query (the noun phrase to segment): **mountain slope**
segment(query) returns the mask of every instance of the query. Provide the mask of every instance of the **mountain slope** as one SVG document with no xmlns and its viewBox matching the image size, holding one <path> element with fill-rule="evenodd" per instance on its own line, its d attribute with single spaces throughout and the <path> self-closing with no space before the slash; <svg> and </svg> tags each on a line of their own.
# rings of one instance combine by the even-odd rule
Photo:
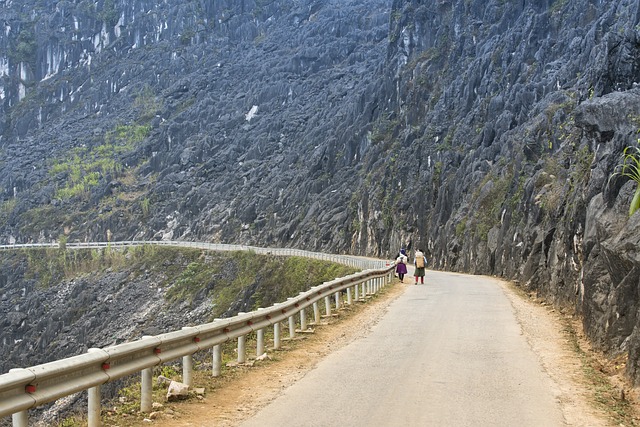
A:
<svg viewBox="0 0 640 427">
<path fill-rule="evenodd" d="M 583 316 L 586 331 L 598 348 L 614 355 L 628 354 L 628 373 L 636 382 L 640 343 L 638 336 L 638 215 L 627 214 L 637 184 L 615 173 L 625 147 L 636 144 L 640 110 L 639 1 L 520 1 L 489 0 L 215 1 L 101 1 L 9 1 L 0 13 L 6 28 L 0 36 L 0 141 L 3 157 L 0 167 L 0 238 L 7 242 L 123 239 L 151 238 L 196 239 L 387 256 L 403 245 L 425 248 L 434 268 L 504 276 Z"/>
</svg>

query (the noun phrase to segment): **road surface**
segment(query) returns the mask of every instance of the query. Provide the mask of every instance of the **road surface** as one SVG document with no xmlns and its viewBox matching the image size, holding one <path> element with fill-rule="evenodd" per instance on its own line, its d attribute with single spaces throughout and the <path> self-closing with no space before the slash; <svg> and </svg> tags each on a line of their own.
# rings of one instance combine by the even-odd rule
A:
<svg viewBox="0 0 640 427">
<path fill-rule="evenodd" d="M 390 305 L 387 313 L 366 336 L 353 342 L 327 357 L 302 379 L 286 390 L 275 400 L 241 425 L 245 427 L 286 426 L 515 426 L 566 426 L 559 402 L 560 391 L 541 365 L 522 332 L 510 303 L 497 281 L 487 277 L 476 277 L 428 271 L 425 285 L 410 285 L 404 293 Z M 413 277 L 409 275 L 404 280 L 413 282 Z"/>
</svg>

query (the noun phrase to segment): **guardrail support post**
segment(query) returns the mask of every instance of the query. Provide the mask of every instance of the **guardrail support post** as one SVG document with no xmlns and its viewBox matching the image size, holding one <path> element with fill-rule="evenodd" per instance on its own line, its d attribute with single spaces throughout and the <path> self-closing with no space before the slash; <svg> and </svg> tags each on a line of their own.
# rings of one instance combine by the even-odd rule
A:
<svg viewBox="0 0 640 427">
<path fill-rule="evenodd" d="M 101 427 L 101 390 L 100 386 L 96 386 L 88 389 L 88 427 Z"/>
<path fill-rule="evenodd" d="M 141 377 L 141 412 L 146 413 L 151 412 L 152 408 L 152 388 L 153 384 L 152 377 L 152 368 L 147 368 L 142 370 Z"/>
<path fill-rule="evenodd" d="M 257 357 L 261 356 L 265 353 L 264 346 L 264 329 L 259 329 L 257 332 L 257 339 L 256 337 L 257 344 L 256 355 Z"/>
<path fill-rule="evenodd" d="M 238 363 L 245 363 L 246 361 L 246 336 L 243 335 L 238 337 L 238 346 L 237 351 L 238 355 L 237 359 Z"/>
<path fill-rule="evenodd" d="M 331 316 L 331 306 L 330 297 L 326 295 L 325 300 L 326 316 Z"/>
<path fill-rule="evenodd" d="M 280 347 L 280 343 L 281 339 L 280 334 L 280 322 L 278 322 L 273 325 L 274 329 L 274 349 L 279 349 Z"/>
<path fill-rule="evenodd" d="M 182 382 L 186 385 L 190 387 L 193 385 L 193 362 L 192 355 L 187 355 L 182 357 L 183 364 L 182 369 L 183 367 L 183 375 Z"/>
<path fill-rule="evenodd" d="M 358 301 L 359 299 L 359 284 L 356 284 L 354 287 L 354 295 L 355 301 Z"/>
<path fill-rule="evenodd" d="M 347 303 L 348 305 L 352 305 L 352 288 L 350 287 L 348 288 L 347 289 Z"/>
<path fill-rule="evenodd" d="M 212 353 L 213 358 L 212 365 L 212 375 L 213 377 L 217 377 L 221 375 L 222 352 L 220 344 L 213 346 Z"/>
<path fill-rule="evenodd" d="M 306 312 L 304 308 L 300 310 L 300 323 L 301 331 L 304 331 L 308 329 L 307 325 Z"/>
<path fill-rule="evenodd" d="M 316 325 L 319 325 L 321 320 L 319 305 L 317 301 L 313 303 L 314 316 L 314 320 Z"/>
<path fill-rule="evenodd" d="M 341 295 L 340 291 L 339 291 L 334 294 L 335 300 L 336 310 L 340 309 L 341 305 Z"/>
<path fill-rule="evenodd" d="M 12 415 L 12 419 L 13 427 L 28 427 L 28 413 L 27 411 L 23 411 L 21 412 L 15 413 Z"/>
<path fill-rule="evenodd" d="M 292 340 L 295 336 L 295 318 L 292 314 L 292 316 L 289 316 L 288 320 L 289 328 L 289 336 Z"/>
</svg>

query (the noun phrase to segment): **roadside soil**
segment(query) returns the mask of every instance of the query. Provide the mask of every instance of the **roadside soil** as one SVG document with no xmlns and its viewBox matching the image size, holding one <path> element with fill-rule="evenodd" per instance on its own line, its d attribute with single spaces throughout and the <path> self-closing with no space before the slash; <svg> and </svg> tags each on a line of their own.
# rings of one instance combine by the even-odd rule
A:
<svg viewBox="0 0 640 427">
<path fill-rule="evenodd" d="M 227 367 L 222 377 L 212 379 L 207 368 L 195 374 L 195 386 L 205 388 L 205 395 L 182 402 L 157 404 L 156 412 L 147 415 L 124 413 L 113 407 L 103 419 L 105 426 L 132 426 L 147 425 L 180 427 L 191 426 L 236 426 L 278 397 L 282 391 L 300 379 L 330 353 L 367 334 L 372 326 L 380 320 L 393 300 L 403 293 L 410 279 L 405 277 L 405 283 L 396 282 L 365 303 L 357 303 L 342 309 L 330 318 L 323 317 L 322 325 L 314 325 L 312 333 L 299 334 L 292 340 L 284 340 L 282 349 L 275 351 L 268 349 L 269 360 L 259 361 L 252 360 L 246 365 Z M 522 331 L 543 367 L 558 387 L 560 403 L 567 426 L 639 426 L 637 393 L 623 378 L 624 361 L 618 360 L 611 361 L 592 351 L 581 332 L 579 322 L 510 284 L 496 279 L 500 283 L 511 302 Z M 247 345 L 248 355 L 252 347 Z"/>
</svg>

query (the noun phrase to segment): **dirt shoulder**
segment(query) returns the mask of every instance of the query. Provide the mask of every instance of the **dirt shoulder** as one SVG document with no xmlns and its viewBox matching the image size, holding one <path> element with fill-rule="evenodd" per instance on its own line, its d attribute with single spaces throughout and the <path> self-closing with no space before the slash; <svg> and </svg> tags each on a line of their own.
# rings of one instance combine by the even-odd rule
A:
<svg viewBox="0 0 640 427">
<path fill-rule="evenodd" d="M 330 353 L 367 334 L 372 326 L 380 320 L 393 300 L 403 293 L 410 284 L 396 283 L 365 303 L 358 303 L 340 310 L 337 316 L 323 319 L 323 324 L 316 326 L 313 333 L 299 334 L 296 339 L 284 341 L 282 350 L 268 352 L 270 360 L 225 369 L 223 377 L 212 379 L 206 369 L 195 375 L 196 386 L 207 389 L 204 396 L 179 403 L 165 403 L 144 421 L 141 414 L 107 416 L 104 423 L 108 426 L 128 426 L 149 425 L 149 421 L 156 426 L 236 426 L 278 397 L 285 389 L 303 377 Z M 542 366 L 557 385 L 558 398 L 568 426 L 637 426 L 635 392 L 623 381 L 618 362 L 609 362 L 590 350 L 585 341 L 576 330 L 580 326 L 574 319 L 555 310 L 508 283 L 501 282 L 505 293 L 511 301 L 515 314 L 532 349 L 538 356 Z"/>
<path fill-rule="evenodd" d="M 558 387 L 558 397 L 565 419 L 565 425 L 590 427 L 603 426 L 638 426 L 639 405 L 636 393 L 623 375 L 624 360 L 610 360 L 592 349 L 585 337 L 579 319 L 552 307 L 532 293 L 527 293 L 510 283 L 501 281 L 504 290 L 511 302 L 518 321 L 529 344 L 539 359 L 542 366 Z"/>
</svg>

